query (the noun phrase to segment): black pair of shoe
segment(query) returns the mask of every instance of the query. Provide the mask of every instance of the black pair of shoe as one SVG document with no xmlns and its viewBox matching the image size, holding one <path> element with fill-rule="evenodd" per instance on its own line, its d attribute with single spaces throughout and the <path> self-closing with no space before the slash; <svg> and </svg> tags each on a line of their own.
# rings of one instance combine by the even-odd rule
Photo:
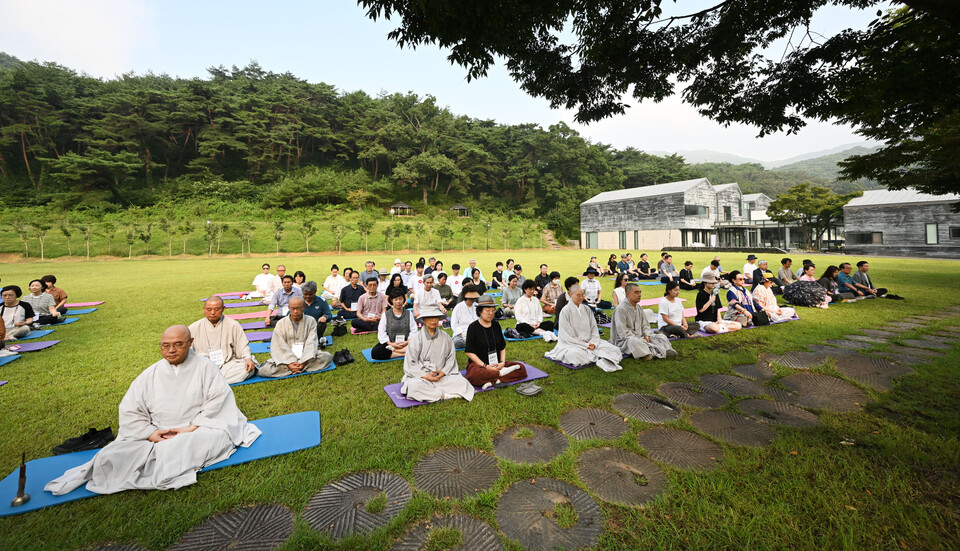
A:
<svg viewBox="0 0 960 551">
<path fill-rule="evenodd" d="M 92 428 L 86 433 L 78 437 L 68 439 L 61 444 L 53 448 L 53 454 L 58 455 L 101 448 L 105 446 L 116 438 L 115 437 L 110 426 L 105 429 L 99 430 Z"/>
<path fill-rule="evenodd" d="M 339 366 L 355 362 L 355 360 L 351 353 L 346 349 L 342 349 L 334 354 L 333 359 L 333 363 Z"/>
</svg>

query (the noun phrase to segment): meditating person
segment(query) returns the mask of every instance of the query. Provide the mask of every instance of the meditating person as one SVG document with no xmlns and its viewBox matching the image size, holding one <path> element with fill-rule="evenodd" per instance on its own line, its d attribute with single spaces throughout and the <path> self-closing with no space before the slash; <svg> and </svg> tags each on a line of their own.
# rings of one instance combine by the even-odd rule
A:
<svg viewBox="0 0 960 551">
<path fill-rule="evenodd" d="M 193 351 L 191 333 L 187 326 L 177 325 L 164 331 L 160 341 L 161 359 L 142 372 L 132 383 L 119 405 L 119 429 L 117 438 L 102 449 L 88 462 L 65 472 L 62 476 L 47 483 L 43 489 L 57 495 L 64 495 L 85 484 L 87 490 L 100 494 L 110 494 L 125 490 L 174 489 L 195 483 L 197 473 L 201 468 L 231 457 L 238 446 L 248 447 L 262 434 L 237 408 L 233 392 L 215 364 Z"/>
<path fill-rule="evenodd" d="M 754 289 L 752 293 L 755 301 L 767 315 L 771 322 L 778 322 L 794 318 L 797 315 L 795 309 L 790 307 L 780 307 L 772 289 L 774 282 L 772 278 L 764 278 L 759 286 Z"/>
<path fill-rule="evenodd" d="M 515 264 L 513 268 L 514 275 L 516 275 L 518 280 L 518 287 L 522 288 L 523 283 L 528 279 L 522 274 L 523 269 L 520 264 Z"/>
<path fill-rule="evenodd" d="M 340 293 L 343 287 L 347 285 L 347 281 L 343 276 L 339 275 L 339 268 L 337 264 L 333 264 L 330 271 L 330 275 L 326 277 L 323 283 L 323 291 L 320 297 L 323 301 L 332 300 L 334 308 L 338 306 Z"/>
<path fill-rule="evenodd" d="M 640 280 L 654 280 L 658 278 L 658 274 L 657 271 L 652 269 L 649 262 L 649 257 L 647 253 L 643 253 L 640 257 L 640 262 L 636 270 L 636 272 Z"/>
<path fill-rule="evenodd" d="M 873 283 L 868 273 L 870 267 L 868 261 L 859 261 L 857 264 L 857 272 L 852 276 L 857 286 L 865 292 L 867 296 L 880 297 L 888 294 L 888 290 L 884 288 L 880 288 L 874 287 Z"/>
<path fill-rule="evenodd" d="M 483 281 L 482 271 L 476 267 L 476 259 L 470 259 L 468 264 L 468 268 L 464 272 L 464 276 L 471 280 L 476 280 L 478 276 L 481 281 Z"/>
<path fill-rule="evenodd" d="M 573 285 L 569 291 L 570 302 L 563 308 L 561 315 L 558 340 L 555 348 L 545 354 L 548 359 L 576 366 L 583 366 L 595 363 L 604 371 L 609 372 L 621 370 L 620 362 L 622 358 L 621 350 L 609 342 L 600 339 L 593 311 L 584 304 L 584 294 L 579 285 Z"/>
<path fill-rule="evenodd" d="M 536 283 L 529 280 L 524 283 L 522 290 L 523 295 L 515 301 L 514 314 L 516 321 L 516 330 L 521 333 L 541 336 L 544 341 L 548 342 L 557 341 L 557 336 L 553 333 L 554 323 L 543 320 L 543 312 L 539 301 L 536 296 Z"/>
<path fill-rule="evenodd" d="M 612 304 L 615 309 L 621 303 L 626 300 L 625 293 L 625 287 L 630 281 L 625 273 L 619 273 L 616 277 L 613 291 L 612 292 Z"/>
<path fill-rule="evenodd" d="M 470 324 L 477 319 L 474 304 L 481 294 L 473 284 L 469 284 L 464 287 L 457 304 L 453 310 L 450 319 L 450 323 L 452 331 L 454 347 L 458 349 L 465 347 L 466 337 L 466 332 Z"/>
<path fill-rule="evenodd" d="M 472 285 L 477 289 L 478 293 L 483 294 L 488 290 L 484 281 L 481 277 L 479 270 L 474 270 L 473 273 Z"/>
<path fill-rule="evenodd" d="M 19 300 L 22 295 L 21 287 L 14 285 L 7 285 L 0 290 L 0 297 L 3 303 L 0 307 L 0 312 L 6 331 L 5 340 L 14 340 L 27 336 L 31 330 L 31 326 L 34 322 L 35 312 L 30 304 Z"/>
<path fill-rule="evenodd" d="M 491 276 L 490 289 L 498 289 L 504 287 L 504 263 L 499 261 L 495 264 L 495 269 Z"/>
<path fill-rule="evenodd" d="M 753 275 L 756 268 L 757 268 L 756 264 L 757 256 L 753 254 L 749 254 L 747 257 L 747 261 L 745 265 L 744 263 L 742 274 L 744 277 L 745 284 L 751 285 L 754 283 L 753 279 Z"/>
<path fill-rule="evenodd" d="M 189 326 L 192 339 L 192 348 L 194 352 L 208 359 L 217 366 L 228 384 L 240 382 L 254 375 L 257 364 L 251 353 L 248 340 L 239 322 L 224 316 L 224 301 L 219 297 L 210 297 L 205 302 L 203 308 L 204 317 L 196 321 Z"/>
<path fill-rule="evenodd" d="M 617 265 L 617 269 L 619 273 L 627 274 L 628 279 L 633 280 L 639 280 L 639 275 L 637 271 L 631 268 L 631 266 L 627 259 L 628 255 L 624 252 L 620 257 L 620 261 Z"/>
<path fill-rule="evenodd" d="M 432 273 L 436 279 L 438 273 L 444 271 L 443 267 L 444 265 L 442 261 L 437 260 L 434 267 L 434 271 Z"/>
<path fill-rule="evenodd" d="M 763 259 L 758 259 L 752 277 L 753 284 L 751 288 L 751 293 L 762 284 L 764 279 L 770 279 L 776 285 L 772 291 L 774 294 L 778 294 L 782 293 L 782 286 L 779 281 L 770 270 L 768 262 Z"/>
<path fill-rule="evenodd" d="M 365 271 L 360 273 L 360 281 L 365 282 L 371 277 L 379 279 L 379 272 L 375 268 L 375 262 L 369 260 L 365 262 Z"/>
<path fill-rule="evenodd" d="M 618 274 L 616 254 L 611 254 L 608 259 L 607 263 L 607 267 L 604 271 L 603 276 L 614 276 Z"/>
<path fill-rule="evenodd" d="M 476 389 L 459 373 L 453 339 L 438 327 L 440 319 L 445 316 L 439 309 L 425 308 L 421 315 L 423 328 L 411 335 L 404 358 L 404 375 L 402 379 L 401 394 L 412 400 L 432 402 L 458 397 L 471 401 Z"/>
<path fill-rule="evenodd" d="M 603 274 L 603 270 L 598 261 L 597 256 L 591 256 L 588 265 L 588 269 L 592 268 L 597 271 L 598 274 Z"/>
<path fill-rule="evenodd" d="M 408 295 L 412 297 L 417 291 L 423 288 L 425 276 L 424 275 L 425 264 L 422 262 L 418 262 L 416 266 L 416 273 L 409 279 L 408 290 Z"/>
<path fill-rule="evenodd" d="M 413 267 L 413 263 L 410 261 L 406 261 L 404 264 L 404 269 L 401 273 L 403 280 L 404 285 L 410 288 L 412 284 L 412 279 L 414 276 Z"/>
<path fill-rule="evenodd" d="M 684 269 L 680 270 L 677 282 L 679 284 L 679 288 L 683 290 L 696 290 L 696 285 L 693 274 L 693 261 L 686 261 L 684 264 Z"/>
<path fill-rule="evenodd" d="M 402 276 L 399 272 L 390 276 L 390 280 L 384 288 L 384 292 L 389 295 L 391 291 L 396 289 L 403 291 L 405 295 L 409 296 L 410 292 L 409 288 L 404 284 Z"/>
<path fill-rule="evenodd" d="M 22 302 L 29 303 L 34 312 L 34 323 L 42 325 L 48 325 L 60 323 L 63 319 L 62 315 L 56 308 L 56 303 L 54 297 L 50 294 L 44 292 L 45 284 L 39 279 L 34 279 L 29 284 L 30 294 L 23 297 Z"/>
<path fill-rule="evenodd" d="M 305 304 L 304 314 L 314 319 L 317 323 L 317 333 L 318 339 L 323 339 L 326 330 L 328 322 L 333 319 L 333 315 L 330 306 L 325 300 L 318 299 L 316 295 L 317 289 L 317 285 L 315 281 L 306 281 L 301 288 Z"/>
<path fill-rule="evenodd" d="M 541 296 L 542 309 L 545 314 L 551 315 L 555 314 L 556 305 L 556 301 L 564 291 L 560 284 L 560 273 L 556 271 L 550 272 L 550 281 L 543 289 Z"/>
<path fill-rule="evenodd" d="M 303 297 L 302 291 L 293 286 L 294 280 L 292 276 L 286 275 L 282 277 L 282 285 L 281 289 L 277 290 L 270 299 L 264 324 L 269 326 L 288 315 L 288 309 L 289 301 L 295 297 Z"/>
<path fill-rule="evenodd" d="M 851 300 L 855 298 L 854 294 L 840 290 L 836 278 L 840 268 L 830 264 L 817 282 L 825 289 L 832 302 L 842 302 L 846 300 Z"/>
<path fill-rule="evenodd" d="M 727 293 L 727 305 L 728 309 L 724 315 L 724 319 L 728 321 L 734 321 L 745 327 L 753 324 L 754 313 L 759 309 L 759 305 L 756 304 L 750 291 L 746 289 L 743 274 L 735 270 L 730 273 L 731 282 L 731 286 Z"/>
<path fill-rule="evenodd" d="M 666 262 L 666 258 L 670 254 L 666 252 L 661 252 L 660 256 L 660 260 L 659 260 L 657 265 L 657 269 L 658 275 L 662 270 L 662 265 Z"/>
<path fill-rule="evenodd" d="M 660 266 L 659 270 L 660 280 L 663 283 L 671 282 L 679 278 L 679 272 L 674 265 L 672 260 L 673 256 L 668 254 L 663 257 L 664 262 Z"/>
<path fill-rule="evenodd" d="M 831 297 L 827 293 L 826 289 L 821 286 L 817 281 L 815 277 L 815 266 L 811 263 L 804 266 L 805 270 L 798 280 L 783 289 L 783 296 L 791 305 L 798 306 L 828 308 L 831 301 Z"/>
<path fill-rule="evenodd" d="M 721 287 L 725 287 L 729 285 L 729 282 L 723 278 L 719 259 L 716 258 L 711 261 L 709 265 L 704 268 L 701 273 L 701 281 L 705 276 L 710 275 L 716 279 Z"/>
<path fill-rule="evenodd" d="M 599 272 L 593 268 L 588 268 L 586 275 L 586 279 L 579 283 L 585 294 L 585 302 L 593 308 L 603 310 L 611 308 L 612 306 L 611 302 L 602 299 L 602 288 L 600 282 L 597 278 Z"/>
<path fill-rule="evenodd" d="M 802 265 L 800 269 L 798 269 L 797 274 L 798 279 L 802 277 L 807 271 L 808 266 L 813 265 L 813 260 L 807 259 L 802 260 Z M 816 278 L 813 279 L 816 281 Z"/>
<path fill-rule="evenodd" d="M 388 301 L 390 306 L 381 318 L 378 327 L 378 343 L 371 351 L 371 357 L 377 360 L 387 360 L 404 356 L 412 334 L 417 333 L 417 324 L 413 312 L 404 308 L 407 298 L 405 293 L 396 288 L 390 288 L 388 292 Z"/>
<path fill-rule="evenodd" d="M 515 274 L 510 276 L 507 286 L 502 291 L 501 302 L 503 316 L 509 318 L 514 317 L 515 306 L 517 301 L 524 294 L 519 282 L 518 278 Z"/>
<path fill-rule="evenodd" d="M 390 269 L 390 275 L 401 273 L 403 270 L 403 263 L 400 258 L 396 258 L 394 262 L 394 266 Z"/>
<path fill-rule="evenodd" d="M 289 305 L 289 315 L 278 322 L 272 336 L 270 348 L 271 358 L 259 366 L 258 371 L 260 376 L 273 378 L 318 371 L 326 368 L 331 364 L 333 357 L 330 353 L 320 350 L 316 322 L 312 317 L 304 315 L 306 301 L 301 297 L 293 297 Z"/>
<path fill-rule="evenodd" d="M 377 277 L 371 277 L 366 280 L 366 293 L 359 298 L 356 308 L 356 319 L 352 320 L 351 325 L 358 332 L 372 332 L 377 331 L 380 319 L 387 307 L 387 301 L 385 295 L 378 292 L 379 282 Z"/>
<path fill-rule="evenodd" d="M 302 284 L 306 281 L 306 277 L 303 271 L 298 270 L 293 274 L 294 280 L 293 284 L 295 288 L 302 290 Z"/>
<path fill-rule="evenodd" d="M 281 288 L 281 280 L 279 276 L 270 274 L 270 264 L 264 263 L 261 268 L 262 272 L 255 277 L 252 284 L 255 288 L 254 292 L 244 295 L 243 298 L 264 298 L 268 300 L 277 289 Z M 278 274 L 280 269 L 278 265 Z"/>
<path fill-rule="evenodd" d="M 453 293 L 451 286 L 447 284 L 448 277 L 447 274 L 441 271 L 437 275 L 437 283 L 434 287 L 440 295 L 441 298 L 440 303 L 443 307 L 444 311 L 450 311 L 455 305 L 456 301 L 456 297 Z"/>
<path fill-rule="evenodd" d="M 610 343 L 622 353 L 637 359 L 648 360 L 677 356 L 666 335 L 653 333 L 646 320 L 644 312 L 639 304 L 642 294 L 640 286 L 634 283 L 627 283 L 625 290 L 625 299 L 616 308 L 612 318 Z"/>
<path fill-rule="evenodd" d="M 460 265 L 455 263 L 451 267 L 452 273 L 448 278 L 447 283 L 449 284 L 454 297 L 459 297 L 462 291 L 465 281 L 465 277 L 459 273 L 460 271 Z"/>
<path fill-rule="evenodd" d="M 580 285 L 580 280 L 576 277 L 570 276 L 564 279 L 563 286 L 564 292 L 557 298 L 554 315 L 554 329 L 559 329 L 560 315 L 562 310 L 569 301 L 569 289 L 574 285 Z"/>
<path fill-rule="evenodd" d="M 699 332 L 700 326 L 697 322 L 688 323 L 683 313 L 684 308 L 682 302 L 678 299 L 680 288 L 679 282 L 673 281 L 666 284 L 664 295 L 658 306 L 658 331 L 669 337 L 686 338 Z"/>
<path fill-rule="evenodd" d="M 56 303 L 55 307 L 59 313 L 66 314 L 67 308 L 65 305 L 68 298 L 67 293 L 62 289 L 56 286 L 57 278 L 53 275 L 43 275 L 40 279 L 45 285 L 45 292 L 52 295 Z"/>
<path fill-rule="evenodd" d="M 798 277 L 798 281 L 811 282 L 815 283 L 818 281 L 815 275 L 815 270 L 816 266 L 808 260 L 806 260 Z"/>
<path fill-rule="evenodd" d="M 695 320 L 700 324 L 701 330 L 711 333 L 720 333 L 739 330 L 743 327 L 737 322 L 722 319 L 720 309 L 722 308 L 720 296 L 720 279 L 712 274 L 704 274 L 701 278 L 700 287 L 696 299 L 696 311 Z"/>
<path fill-rule="evenodd" d="M 357 316 L 356 311 L 357 304 L 359 300 L 366 292 L 365 288 L 359 285 L 359 272 L 351 271 L 349 279 L 349 283 L 341 289 L 339 300 L 340 306 L 338 316 L 345 319 L 356 319 Z"/>
<path fill-rule="evenodd" d="M 781 267 L 778 271 L 778 279 L 780 282 L 781 289 L 794 282 L 795 282 L 798 276 L 794 272 L 791 267 L 792 265 L 792 259 L 786 257 L 781 259 Z"/>
<path fill-rule="evenodd" d="M 415 317 L 419 319 L 419 313 L 426 305 L 434 305 L 446 314 L 447 310 L 442 303 L 440 293 L 434 287 L 434 275 L 426 275 L 424 278 L 424 286 L 414 294 L 413 311 Z"/>
<path fill-rule="evenodd" d="M 514 273 L 515 262 L 512 258 L 508 258 L 505 264 L 504 273 L 503 271 L 502 278 L 504 287 L 507 283 L 509 276 Z"/>
<path fill-rule="evenodd" d="M 437 270 L 437 259 L 434 257 L 430 257 L 428 262 L 428 266 L 425 267 L 424 271 L 424 275 L 430 275 L 434 274 Z"/>
<path fill-rule="evenodd" d="M 542 297 L 543 290 L 552 280 L 550 273 L 549 273 L 547 264 L 540 264 L 540 272 L 534 279 L 536 286 L 537 296 L 538 298 Z"/>
<path fill-rule="evenodd" d="M 839 271 L 836 276 L 836 281 L 841 292 L 850 293 L 854 295 L 854 298 L 866 297 L 867 293 L 858 286 L 852 276 L 852 265 L 847 262 L 839 264 Z"/>
<path fill-rule="evenodd" d="M 525 366 L 519 362 L 506 362 L 505 351 L 506 344 L 501 326 L 494 319 L 496 304 L 492 297 L 485 295 L 478 300 L 476 307 L 478 319 L 470 324 L 467 331 L 465 350 L 468 361 L 465 377 L 474 387 L 488 388 L 495 385 L 520 381 L 527 377 Z"/>
</svg>

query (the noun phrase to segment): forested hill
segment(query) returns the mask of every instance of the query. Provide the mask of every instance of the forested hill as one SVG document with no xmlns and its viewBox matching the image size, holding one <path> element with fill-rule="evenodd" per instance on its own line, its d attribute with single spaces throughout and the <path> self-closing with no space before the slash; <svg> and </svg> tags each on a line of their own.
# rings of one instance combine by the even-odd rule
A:
<svg viewBox="0 0 960 551">
<path fill-rule="evenodd" d="M 840 152 L 796 162 L 778 167 L 777 170 L 784 171 L 795 171 L 832 181 L 837 178 L 839 171 L 837 163 L 851 156 L 869 154 L 874 152 L 879 148 L 855 147 Z M 862 185 L 864 189 L 878 189 L 879 185 L 875 182 L 866 180 L 859 180 L 854 183 Z"/>
<path fill-rule="evenodd" d="M 756 163 L 734 165 L 727 163 L 705 163 L 690 165 L 691 170 L 715 183 L 738 182 L 743 193 L 763 193 L 773 198 L 794 186 L 803 183 L 810 183 L 825 187 L 839 194 L 878 188 L 877 183 L 864 180 L 849 182 L 836 180 L 836 162 L 846 157 L 846 155 L 833 161 L 833 176 L 815 175 L 802 170 L 792 169 L 786 166 L 771 171 Z M 820 166 L 820 174 L 827 173 L 826 162 L 821 163 L 820 158 L 815 158 L 801 163 L 811 163 L 811 166 Z"/>
<path fill-rule="evenodd" d="M 706 176 L 716 183 L 739 182 L 745 191 L 763 191 L 771 196 L 809 178 L 793 172 L 789 177 L 747 165 L 688 165 L 682 157 L 650 155 L 630 148 L 620 151 L 587 140 L 561 122 L 544 129 L 534 124 L 506 125 L 452 113 L 430 96 L 395 93 L 373 97 L 362 91 L 344 92 L 327 83 L 309 83 L 290 74 L 271 73 L 254 63 L 242 68 L 211 68 L 207 79 L 183 79 L 160 75 L 124 75 L 114 80 L 98 80 L 52 63 L 23 62 L 0 53 L 0 197 L 6 207 L 42 206 L 47 209 L 110 212 L 129 207 L 188 202 L 198 210 L 216 201 L 262 209 L 313 208 L 319 210 L 384 209 L 399 199 L 415 205 L 419 213 L 458 202 L 489 211 L 542 219 L 561 236 L 578 234 L 579 203 L 599 192 Z"/>
</svg>

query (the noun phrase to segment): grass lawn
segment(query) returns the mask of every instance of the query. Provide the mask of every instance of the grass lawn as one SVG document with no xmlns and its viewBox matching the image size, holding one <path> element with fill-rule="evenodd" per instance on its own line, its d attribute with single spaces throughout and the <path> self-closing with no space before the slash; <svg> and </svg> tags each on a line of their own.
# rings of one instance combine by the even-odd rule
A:
<svg viewBox="0 0 960 551">
<path fill-rule="evenodd" d="M 128 542 L 163 550 L 209 516 L 243 505 L 278 503 L 301 515 L 309 498 L 324 485 L 350 472 L 381 469 L 395 472 L 413 484 L 413 466 L 429 451 L 458 445 L 492 452 L 494 435 L 513 425 L 532 424 L 558 428 L 558 418 L 569 409 L 591 407 L 613 411 L 613 397 L 626 392 L 654 393 L 666 381 L 696 382 L 703 373 L 730 373 L 735 365 L 755 362 L 761 352 L 784 352 L 959 302 L 960 261 L 871 259 L 873 279 L 907 301 L 875 300 L 801 311 L 802 321 L 676 344 L 677 360 L 646 362 L 626 360 L 620 373 L 603 373 L 597 368 L 571 371 L 542 359 L 551 344 L 535 341 L 508 344 L 508 359 L 522 360 L 549 373 L 542 395 L 528 399 L 508 389 L 478 394 L 472 403 L 460 400 L 403 410 L 395 408 L 381 387 L 401 380 L 400 362 L 366 364 L 359 351 L 375 345 L 376 335 L 341 337 L 333 348 L 349 348 L 358 361 L 324 374 L 234 388 L 239 407 L 252 420 L 303 410 L 321 411 L 324 443 L 310 450 L 201 474 L 197 484 L 175 491 L 128 491 L 0 519 L 0 549 L 79 549 L 103 542 Z M 605 521 L 599 549 L 646 549 L 665 548 L 960 549 L 960 442 L 960 346 L 945 356 L 917 366 L 887 394 L 865 389 L 872 400 L 859 413 L 821 413 L 819 426 L 808 429 L 775 428 L 778 439 L 762 449 L 725 447 L 721 467 L 707 474 L 662 467 L 669 477 L 668 489 L 647 508 L 628 508 L 600 502 Z M 262 261 L 286 263 L 289 274 L 298 269 L 322 283 L 331 263 L 361 268 L 366 255 L 279 258 L 7 263 L 0 274 L 3 284 L 21 284 L 47 273 L 56 273 L 71 302 L 106 300 L 99 310 L 49 336 L 64 342 L 0 368 L 0 417 L 0 471 L 11 473 L 24 450 L 30 459 L 49 455 L 53 446 L 92 427 L 117 427 L 117 404 L 135 376 L 159 358 L 158 340 L 165 326 L 198 320 L 203 298 L 214 292 L 249 289 Z M 522 466 L 500 459 L 501 477 L 494 489 L 468 500 L 439 500 L 419 491 L 397 519 L 372 535 L 331 542 L 298 518 L 294 534 L 282 549 L 388 549 L 412 526 L 439 513 L 463 512 L 497 527 L 495 511 L 501 494 L 512 484 L 527 477 L 554 477 L 584 488 L 577 474 L 577 457 L 588 449 L 612 444 L 644 455 L 636 434 L 652 426 L 630 419 L 631 432 L 613 441 L 571 441 L 568 450 L 546 465 Z M 513 257 L 532 278 L 543 261 L 566 276 L 583 273 L 590 251 L 528 251 L 437 254 L 448 267 L 475 257 L 488 278 L 495 261 Z M 394 257 L 416 260 L 417 253 L 368 256 L 388 270 Z M 678 266 L 689 258 L 699 271 L 711 255 L 678 253 Z M 960 318 L 932 323 L 924 332 L 960 325 Z M 725 255 L 725 269 L 742 266 L 744 255 Z M 844 258 L 812 256 L 819 270 Z M 666 425 L 693 431 L 686 406 L 684 418 Z M 642 287 L 644 298 L 660 297 L 663 287 Z M 508 550 L 521 548 L 500 533 Z M 688 307 L 693 305 L 694 292 L 683 292 Z M 814 370 L 838 375 L 830 364 Z M 605 298 L 614 283 L 603 278 Z M 610 253 L 594 251 L 603 261 Z"/>
</svg>

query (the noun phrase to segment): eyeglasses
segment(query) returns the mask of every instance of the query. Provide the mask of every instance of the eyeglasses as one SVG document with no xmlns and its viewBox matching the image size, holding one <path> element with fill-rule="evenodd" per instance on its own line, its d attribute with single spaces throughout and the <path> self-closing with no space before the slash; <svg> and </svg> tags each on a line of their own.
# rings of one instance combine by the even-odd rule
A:
<svg viewBox="0 0 960 551">
<path fill-rule="evenodd" d="M 161 350 L 166 351 L 173 349 L 180 349 L 185 348 L 188 344 L 188 342 L 180 341 L 169 343 L 161 343 L 160 346 Z"/>
</svg>

